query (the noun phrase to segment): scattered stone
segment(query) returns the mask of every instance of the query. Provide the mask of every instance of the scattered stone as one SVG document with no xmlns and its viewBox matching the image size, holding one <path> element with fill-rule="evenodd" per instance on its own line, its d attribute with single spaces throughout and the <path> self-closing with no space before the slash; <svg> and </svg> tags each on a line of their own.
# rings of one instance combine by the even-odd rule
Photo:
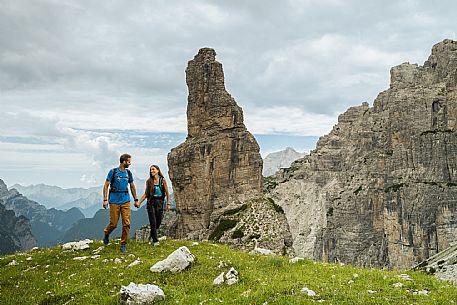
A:
<svg viewBox="0 0 457 305">
<path fill-rule="evenodd" d="M 89 244 L 93 243 L 93 240 L 88 239 L 84 239 L 86 240 L 83 240 L 75 242 L 71 242 L 63 244 L 62 247 L 63 250 L 84 250 L 90 248 Z"/>
<path fill-rule="evenodd" d="M 367 292 L 371 294 L 377 293 L 377 291 L 375 290 L 368 290 Z"/>
<path fill-rule="evenodd" d="M 250 293 L 251 293 L 251 289 L 249 289 L 245 291 L 241 294 L 243 297 L 249 297 Z"/>
<path fill-rule="evenodd" d="M 393 285 L 395 288 L 399 288 L 404 286 L 404 284 L 400 282 L 396 282 L 398 283 L 394 283 Z"/>
<path fill-rule="evenodd" d="M 215 278 L 212 284 L 215 285 L 220 285 L 224 283 L 224 274 L 226 273 L 222 272 L 220 275 Z"/>
<path fill-rule="evenodd" d="M 268 249 L 256 247 L 248 253 L 253 254 L 270 255 L 277 255 L 274 252 Z"/>
<path fill-rule="evenodd" d="M 104 246 L 101 246 L 92 252 L 95 254 L 99 254 L 104 248 Z"/>
<path fill-rule="evenodd" d="M 75 260 L 80 261 L 85 260 L 89 258 L 89 256 L 83 256 L 79 257 L 74 257 L 73 260 Z"/>
<path fill-rule="evenodd" d="M 149 269 L 153 272 L 169 271 L 173 273 L 179 272 L 189 267 L 194 261 L 195 257 L 186 246 L 182 246 L 176 250 L 171 254 L 164 260 L 158 262 Z"/>
<path fill-rule="evenodd" d="M 20 264 L 16 261 L 16 260 L 12 260 L 8 265 L 9 266 L 16 266 Z"/>
<path fill-rule="evenodd" d="M 34 247 L 30 250 L 33 251 L 38 250 L 40 248 L 38 247 Z"/>
<path fill-rule="evenodd" d="M 219 261 L 219 263 L 217 267 L 218 269 L 226 267 L 228 265 L 223 261 Z"/>
<path fill-rule="evenodd" d="M 192 242 L 191 246 L 196 246 L 200 244 L 197 242 Z"/>
<path fill-rule="evenodd" d="M 120 304 L 148 304 L 163 300 L 165 299 L 165 295 L 162 289 L 156 285 L 146 284 L 136 284 L 131 282 L 128 286 L 122 286 L 120 290 Z"/>
<path fill-rule="evenodd" d="M 404 280 L 408 280 L 408 281 L 412 280 L 408 274 L 401 274 L 396 276 Z"/>
<path fill-rule="evenodd" d="M 296 257 L 289 259 L 289 263 L 298 263 L 296 262 L 300 261 L 305 259 L 302 257 Z"/>
<path fill-rule="evenodd" d="M 26 259 L 27 261 L 31 261 L 32 259 L 32 257 L 27 257 Z"/>
<path fill-rule="evenodd" d="M 118 258 L 117 257 L 114 261 L 115 264 L 119 264 L 122 263 L 122 260 Z"/>
<path fill-rule="evenodd" d="M 167 236 L 162 236 L 158 238 L 159 241 L 163 241 L 167 240 Z"/>
<path fill-rule="evenodd" d="M 349 280 L 348 283 L 349 285 L 354 283 L 354 281 L 353 280 Z"/>
<path fill-rule="evenodd" d="M 225 276 L 228 285 L 232 285 L 238 282 L 239 278 L 238 277 L 238 273 L 232 266 L 226 274 Z"/>
<path fill-rule="evenodd" d="M 355 273 L 354 275 L 353 273 L 353 278 L 358 278 L 359 276 L 359 275 Z"/>
<path fill-rule="evenodd" d="M 138 265 L 142 263 L 140 259 L 139 258 L 137 259 L 128 265 L 128 267 L 133 267 Z"/>
<path fill-rule="evenodd" d="M 306 287 L 304 287 L 299 291 L 302 293 L 306 294 L 308 296 L 318 296 L 318 294 L 312 290 Z"/>
</svg>

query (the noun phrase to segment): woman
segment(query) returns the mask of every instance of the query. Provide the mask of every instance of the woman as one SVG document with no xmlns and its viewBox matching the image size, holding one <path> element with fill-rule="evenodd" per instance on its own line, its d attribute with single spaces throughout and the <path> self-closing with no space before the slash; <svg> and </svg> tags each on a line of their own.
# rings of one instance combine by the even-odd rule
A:
<svg viewBox="0 0 457 305">
<path fill-rule="evenodd" d="M 167 196 L 167 206 L 166 211 L 168 212 L 170 208 L 170 198 L 167 184 L 162 173 L 157 165 L 152 165 L 150 168 L 150 178 L 146 181 L 146 185 L 145 192 L 138 202 L 134 204 L 138 208 L 140 208 L 142 202 L 147 198 L 147 210 L 150 224 L 151 232 L 151 237 L 154 247 L 159 245 L 157 234 L 157 230 L 161 224 L 163 213 L 163 205 L 164 197 Z"/>
</svg>

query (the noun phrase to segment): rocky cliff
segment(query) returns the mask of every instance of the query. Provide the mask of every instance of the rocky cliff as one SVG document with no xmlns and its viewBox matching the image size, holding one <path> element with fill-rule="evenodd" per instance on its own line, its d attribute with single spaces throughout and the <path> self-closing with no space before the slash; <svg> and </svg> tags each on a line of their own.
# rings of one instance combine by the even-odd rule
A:
<svg viewBox="0 0 457 305">
<path fill-rule="evenodd" d="M 394 268 L 410 267 L 446 248 L 456 239 L 457 207 L 457 41 L 446 40 L 433 46 L 432 53 L 423 66 L 405 63 L 391 69 L 391 87 L 378 95 L 372 108 L 366 103 L 348 110 L 338 118 L 338 123 L 328 135 L 321 137 L 315 150 L 305 157 L 293 163 L 289 169 L 282 170 L 277 176 L 277 186 L 269 193 L 284 210 L 293 236 L 293 247 L 297 253 L 310 258 L 342 262 L 366 266 L 386 266 Z"/>
<path fill-rule="evenodd" d="M 188 127 L 188 135 L 186 141 L 171 151 L 168 156 L 169 175 L 172 182 L 175 195 L 177 214 L 177 222 L 173 233 L 178 237 L 207 238 L 210 230 L 215 221 L 228 206 L 240 203 L 245 200 L 261 194 L 262 188 L 262 161 L 256 140 L 244 125 L 242 110 L 231 96 L 225 89 L 222 65 L 214 59 L 216 54 L 213 49 L 203 48 L 198 53 L 188 64 L 186 71 L 186 80 L 189 92 L 187 113 Z"/>
<path fill-rule="evenodd" d="M 0 227 L 0 255 L 9 254 L 13 253 L 17 251 L 29 250 L 37 245 L 37 243 L 31 231 L 31 226 L 29 220 L 22 216 L 16 217 L 13 211 L 6 210 L 1 199 L 0 200 L 0 223 L 2 224 Z"/>
</svg>

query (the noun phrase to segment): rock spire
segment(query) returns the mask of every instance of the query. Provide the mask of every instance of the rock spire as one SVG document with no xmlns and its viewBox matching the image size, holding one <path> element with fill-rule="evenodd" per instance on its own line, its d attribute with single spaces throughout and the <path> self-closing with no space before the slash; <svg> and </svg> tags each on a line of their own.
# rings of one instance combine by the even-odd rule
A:
<svg viewBox="0 0 457 305">
<path fill-rule="evenodd" d="M 177 237 L 207 238 L 209 230 L 214 221 L 227 206 L 239 203 L 244 200 L 260 195 L 262 187 L 262 161 L 256 140 L 246 128 L 243 122 L 243 111 L 225 89 L 222 65 L 215 60 L 216 52 L 212 49 L 203 47 L 189 64 L 186 70 L 186 80 L 189 92 L 187 112 L 188 128 L 188 135 L 186 141 L 171 151 L 168 156 L 169 175 L 173 185 L 178 216 L 174 232 Z"/>
</svg>

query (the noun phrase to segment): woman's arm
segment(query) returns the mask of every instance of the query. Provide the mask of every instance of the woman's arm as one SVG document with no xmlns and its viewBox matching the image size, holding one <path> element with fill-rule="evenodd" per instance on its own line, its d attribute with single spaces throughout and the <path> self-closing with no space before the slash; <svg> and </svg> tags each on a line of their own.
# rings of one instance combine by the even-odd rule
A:
<svg viewBox="0 0 457 305">
<path fill-rule="evenodd" d="M 148 189 L 149 191 L 148 185 L 148 181 L 146 181 L 145 191 L 141 198 L 139 200 L 137 204 L 136 205 L 137 208 L 140 208 L 142 202 L 148 197 L 148 192 L 149 194 Z"/>
<path fill-rule="evenodd" d="M 167 206 L 166 211 L 168 212 L 170 210 L 170 206 L 171 202 L 170 201 L 170 197 L 168 187 L 166 182 L 165 179 L 163 179 L 164 187 L 167 199 Z"/>
</svg>

